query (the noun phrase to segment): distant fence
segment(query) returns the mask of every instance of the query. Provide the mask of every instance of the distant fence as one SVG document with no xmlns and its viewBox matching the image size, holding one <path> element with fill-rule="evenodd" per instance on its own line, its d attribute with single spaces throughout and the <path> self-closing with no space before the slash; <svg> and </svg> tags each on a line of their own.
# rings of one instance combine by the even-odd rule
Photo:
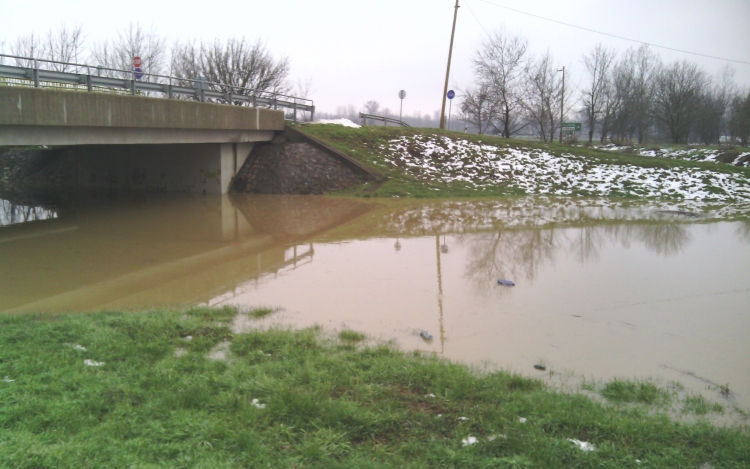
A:
<svg viewBox="0 0 750 469">
<path fill-rule="evenodd" d="M 152 96 L 152 93 L 158 93 L 170 99 L 181 98 L 193 99 L 203 102 L 211 102 L 220 104 L 247 105 L 254 107 L 261 106 L 276 109 L 281 108 L 293 111 L 293 120 L 297 121 L 297 111 L 310 112 L 310 120 L 314 120 L 315 107 L 312 100 L 271 92 L 206 81 L 200 78 L 185 78 L 144 73 L 135 74 L 133 70 L 120 70 L 96 66 L 0 54 L 0 86 L 27 86 L 76 90 Z M 15 65 L 5 65 L 6 60 Z"/>
<path fill-rule="evenodd" d="M 367 120 L 369 119 L 375 121 L 382 121 L 384 126 L 385 126 L 389 123 L 400 125 L 406 127 L 411 127 L 404 122 L 400 120 L 383 116 L 379 116 L 362 113 L 359 113 L 359 116 L 362 122 L 362 126 L 367 125 Z"/>
</svg>

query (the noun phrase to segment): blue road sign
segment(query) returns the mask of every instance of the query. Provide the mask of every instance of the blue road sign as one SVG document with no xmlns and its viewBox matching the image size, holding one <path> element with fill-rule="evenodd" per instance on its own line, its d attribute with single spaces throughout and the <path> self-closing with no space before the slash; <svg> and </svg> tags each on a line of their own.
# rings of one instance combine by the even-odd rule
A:
<svg viewBox="0 0 750 469">
<path fill-rule="evenodd" d="M 141 79 L 143 75 L 142 70 L 140 67 L 136 67 L 134 70 L 134 75 L 135 79 L 139 80 Z"/>
<path fill-rule="evenodd" d="M 455 92 L 453 90 L 449 90 L 447 94 L 447 98 L 451 100 L 455 97 Z"/>
</svg>

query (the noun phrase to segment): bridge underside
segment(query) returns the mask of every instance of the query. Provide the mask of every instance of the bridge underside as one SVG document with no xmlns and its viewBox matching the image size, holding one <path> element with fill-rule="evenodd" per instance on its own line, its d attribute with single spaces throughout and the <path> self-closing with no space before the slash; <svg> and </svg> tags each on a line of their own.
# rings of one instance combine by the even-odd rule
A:
<svg viewBox="0 0 750 469">
<path fill-rule="evenodd" d="M 52 161 L 60 176 L 55 179 L 59 185 L 81 188 L 94 187 L 216 193 L 228 193 L 231 181 L 247 158 L 255 143 L 271 141 L 276 133 L 284 129 L 283 111 L 170 99 L 102 93 L 66 91 L 32 88 L 0 86 L 0 146 L 11 147 L 47 146 L 58 147 L 55 158 L 41 158 L 46 163 Z M 45 178 L 38 178 L 37 184 L 44 184 Z"/>
</svg>

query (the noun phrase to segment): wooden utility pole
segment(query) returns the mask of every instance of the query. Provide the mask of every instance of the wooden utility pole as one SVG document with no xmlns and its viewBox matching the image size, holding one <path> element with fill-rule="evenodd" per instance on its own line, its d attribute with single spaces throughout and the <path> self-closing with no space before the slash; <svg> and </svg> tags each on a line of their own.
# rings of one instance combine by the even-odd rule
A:
<svg viewBox="0 0 750 469">
<path fill-rule="evenodd" d="M 457 12 L 459 7 L 459 0 L 457 0 L 454 9 L 454 17 L 451 37 L 448 60 L 447 67 L 444 90 L 443 94 L 441 114 L 439 128 L 444 130 L 445 126 L 445 107 L 448 89 L 450 69 L 455 30 L 457 16 Z"/>
</svg>

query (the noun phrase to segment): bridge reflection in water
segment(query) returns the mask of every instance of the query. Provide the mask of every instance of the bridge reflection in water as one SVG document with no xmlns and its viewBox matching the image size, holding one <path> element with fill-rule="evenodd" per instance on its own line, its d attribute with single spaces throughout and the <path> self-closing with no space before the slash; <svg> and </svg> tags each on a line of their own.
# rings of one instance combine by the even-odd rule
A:
<svg viewBox="0 0 750 469">
<path fill-rule="evenodd" d="M 372 206 L 337 198 L 253 196 L 249 197 L 206 196 L 135 195 L 112 199 L 82 198 L 67 206 L 34 206 L 34 201 L 2 200 L 0 222 L 0 271 L 0 313 L 80 311 L 201 304 L 232 290 L 235 285 L 311 261 L 315 247 L 307 240 L 371 210 Z"/>
</svg>

